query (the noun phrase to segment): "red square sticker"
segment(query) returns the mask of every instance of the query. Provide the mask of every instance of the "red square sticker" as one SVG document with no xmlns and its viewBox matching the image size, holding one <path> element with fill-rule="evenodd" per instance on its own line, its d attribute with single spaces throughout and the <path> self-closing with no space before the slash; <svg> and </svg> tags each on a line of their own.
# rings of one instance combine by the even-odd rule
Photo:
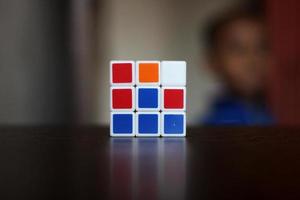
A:
<svg viewBox="0 0 300 200">
<path fill-rule="evenodd" d="M 132 67 L 132 63 L 113 63 L 112 66 L 112 79 L 113 83 L 131 83 L 133 79 Z"/>
<path fill-rule="evenodd" d="M 112 105 L 113 109 L 131 109 L 133 104 L 132 101 L 133 98 L 132 89 L 113 89 L 112 92 Z"/>
<path fill-rule="evenodd" d="M 183 109 L 184 107 L 184 90 L 182 89 L 165 89 L 164 92 L 164 108 L 169 109 Z"/>
</svg>

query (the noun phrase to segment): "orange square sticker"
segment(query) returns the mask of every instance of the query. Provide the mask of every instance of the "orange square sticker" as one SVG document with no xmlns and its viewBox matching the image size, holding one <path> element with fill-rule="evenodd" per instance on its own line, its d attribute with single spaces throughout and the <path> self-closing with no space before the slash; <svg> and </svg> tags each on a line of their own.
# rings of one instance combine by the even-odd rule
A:
<svg viewBox="0 0 300 200">
<path fill-rule="evenodd" d="M 151 83 L 152 82 L 158 82 L 159 80 L 159 64 L 157 63 L 139 63 L 139 82 Z"/>
</svg>

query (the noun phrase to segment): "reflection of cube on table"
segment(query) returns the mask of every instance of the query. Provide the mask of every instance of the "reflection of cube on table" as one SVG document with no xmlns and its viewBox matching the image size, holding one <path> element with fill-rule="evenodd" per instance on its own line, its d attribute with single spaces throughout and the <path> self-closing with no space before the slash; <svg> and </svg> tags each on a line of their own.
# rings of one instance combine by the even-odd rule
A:
<svg viewBox="0 0 300 200">
<path fill-rule="evenodd" d="M 110 61 L 110 82 L 111 86 L 110 93 L 111 115 L 111 136 L 140 136 L 155 137 L 157 136 L 184 137 L 186 134 L 186 61 L 136 61 Z"/>
</svg>

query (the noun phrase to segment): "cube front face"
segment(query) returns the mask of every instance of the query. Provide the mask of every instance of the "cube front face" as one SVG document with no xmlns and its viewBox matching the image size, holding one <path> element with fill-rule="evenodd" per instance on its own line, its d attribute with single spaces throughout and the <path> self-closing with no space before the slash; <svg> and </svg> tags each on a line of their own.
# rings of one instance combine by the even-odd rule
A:
<svg viewBox="0 0 300 200">
<path fill-rule="evenodd" d="M 164 86 L 185 86 L 186 84 L 186 62 L 184 61 L 162 61 L 161 64 L 161 84 Z"/>
<path fill-rule="evenodd" d="M 135 108 L 135 91 L 134 87 L 111 87 L 111 110 L 114 111 L 133 111 Z"/>
<path fill-rule="evenodd" d="M 186 109 L 186 91 L 185 87 L 163 87 L 162 90 L 162 110 L 165 111 L 185 111 Z"/>
<path fill-rule="evenodd" d="M 186 136 L 186 116 L 185 112 L 186 108 L 186 62 L 184 61 L 131 61 L 112 61 L 110 64 L 110 80 L 111 87 L 110 91 L 111 113 L 111 125 L 110 132 L 111 136 L 126 137 L 138 136 L 141 137 L 155 137 L 159 136 L 172 137 L 182 137 Z"/>
<path fill-rule="evenodd" d="M 185 112 L 163 112 L 162 115 L 162 136 L 177 137 L 187 136 L 186 135 L 186 116 Z"/>
<path fill-rule="evenodd" d="M 136 80 L 137 85 L 160 85 L 160 62 L 158 61 L 137 61 L 136 64 Z"/>
<path fill-rule="evenodd" d="M 111 114 L 111 118 L 110 135 L 113 136 L 119 136 L 121 137 L 132 136 L 130 137 L 135 136 L 135 114 L 132 112 L 112 112 Z"/>
<path fill-rule="evenodd" d="M 113 85 L 121 85 L 119 86 L 126 85 L 133 86 L 135 83 L 135 65 L 134 61 L 111 61 L 110 64 L 110 84 Z"/>
<path fill-rule="evenodd" d="M 136 91 L 136 110 L 141 111 L 158 111 L 161 109 L 160 106 L 160 87 L 150 86 L 137 86 Z"/>
<path fill-rule="evenodd" d="M 147 137 L 152 136 L 160 136 L 160 130 L 161 132 L 160 125 L 160 113 L 158 112 L 137 112 L 136 117 L 136 136 L 143 136 Z"/>
</svg>

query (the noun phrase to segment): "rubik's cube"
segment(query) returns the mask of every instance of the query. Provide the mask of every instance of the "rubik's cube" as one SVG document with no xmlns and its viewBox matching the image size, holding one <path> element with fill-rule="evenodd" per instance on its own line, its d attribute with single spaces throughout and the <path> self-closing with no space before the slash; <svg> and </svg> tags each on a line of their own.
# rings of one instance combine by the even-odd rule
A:
<svg viewBox="0 0 300 200">
<path fill-rule="evenodd" d="M 186 136 L 186 61 L 110 61 L 110 102 L 111 106 L 110 133 L 111 136 L 145 136 L 149 137 L 162 136 L 182 137 Z"/>
</svg>

